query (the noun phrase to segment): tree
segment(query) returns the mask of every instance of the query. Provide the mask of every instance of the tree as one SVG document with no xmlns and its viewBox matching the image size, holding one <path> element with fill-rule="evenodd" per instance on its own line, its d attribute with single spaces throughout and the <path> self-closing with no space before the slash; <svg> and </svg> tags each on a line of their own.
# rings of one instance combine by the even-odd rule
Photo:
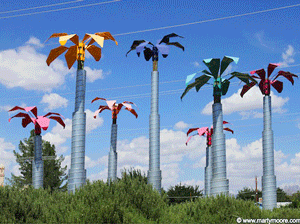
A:
<svg viewBox="0 0 300 224">
<path fill-rule="evenodd" d="M 169 46 L 166 45 L 172 45 L 181 48 L 184 52 L 184 47 L 180 43 L 176 42 L 169 42 L 169 39 L 173 37 L 181 37 L 174 33 L 165 36 L 160 40 L 158 40 L 156 45 L 155 45 L 148 41 L 142 40 L 135 40 L 132 45 L 130 50 L 127 52 L 126 56 L 131 50 L 136 50 L 138 57 L 143 50 L 144 54 L 145 60 L 148 61 L 152 58 L 153 64 L 153 70 L 151 74 L 151 108 L 149 126 L 149 168 L 148 175 L 149 183 L 153 185 L 154 189 L 161 192 L 161 181 L 160 158 L 160 119 L 158 111 L 159 105 L 159 100 L 158 102 L 159 94 L 158 89 L 159 91 L 158 57 L 158 52 L 160 52 L 165 59 L 169 53 Z M 149 43 L 153 49 L 146 47 Z"/>
<path fill-rule="evenodd" d="M 20 141 L 19 147 L 20 153 L 18 153 L 14 150 L 13 152 L 16 157 L 16 159 L 20 166 L 21 176 L 15 176 L 13 173 L 11 179 L 7 178 L 11 185 L 21 188 L 27 185 L 32 185 L 32 159 L 23 159 L 34 156 L 34 146 L 33 139 L 35 135 L 35 131 L 31 130 L 29 139 L 24 138 L 24 142 Z M 63 181 L 67 180 L 68 177 L 65 173 L 67 166 L 61 169 L 61 164 L 64 159 L 62 155 L 58 159 L 52 160 L 48 160 L 44 161 L 44 177 L 43 188 L 46 189 L 50 186 L 51 191 L 59 190 L 63 191 L 67 190 L 67 183 L 63 185 Z M 42 147 L 43 155 L 48 156 L 57 156 L 55 150 L 55 146 L 50 144 L 50 142 L 43 140 Z"/>
<path fill-rule="evenodd" d="M 35 127 L 33 139 L 34 143 L 34 158 L 32 168 L 33 169 L 32 174 L 32 184 L 34 188 L 43 187 L 43 168 L 44 164 L 42 158 L 42 142 L 41 129 L 46 131 L 49 127 L 50 119 L 57 121 L 61 125 L 65 128 L 65 124 L 62 119 L 59 113 L 50 112 L 43 116 L 37 116 L 37 106 L 31 107 L 26 107 L 24 108 L 17 106 L 8 111 L 22 110 L 28 113 L 23 113 L 21 112 L 10 118 L 9 123 L 13 117 L 23 117 L 22 124 L 23 128 L 27 127 L 28 124 L 33 123 Z M 52 116 L 56 114 L 58 116 Z"/>
<path fill-rule="evenodd" d="M 221 96 L 226 94 L 228 90 L 230 84 L 229 80 L 235 77 L 239 79 L 249 85 L 249 80 L 256 82 L 254 78 L 247 74 L 242 73 L 238 72 L 234 72 L 230 73 L 231 77 L 227 79 L 223 79 L 222 75 L 232 61 L 238 62 L 239 58 L 233 57 L 225 56 L 222 60 L 220 65 L 220 59 L 216 58 L 204 59 L 203 61 L 205 65 L 209 68 L 210 72 L 206 70 L 202 70 L 203 75 L 195 79 L 195 82 L 188 85 L 187 83 L 193 79 L 198 72 L 188 76 L 186 82 L 187 86 L 181 97 L 181 101 L 190 89 L 195 88 L 197 92 L 198 92 L 202 86 L 208 83 L 208 82 L 212 77 L 214 81 L 213 86 L 213 90 L 214 102 L 212 106 L 213 124 L 214 133 L 212 137 L 213 163 L 213 173 L 211 185 L 211 194 L 215 195 L 223 193 L 224 194 L 229 194 L 229 181 L 226 174 L 226 153 L 225 136 L 223 132 L 223 117 L 221 100 Z"/>
<path fill-rule="evenodd" d="M 187 136 L 191 133 L 197 130 L 199 136 L 203 136 L 206 135 L 207 137 L 206 157 L 205 177 L 204 179 L 205 181 L 205 195 L 208 196 L 210 195 L 211 186 L 212 170 L 212 148 L 211 150 L 212 141 L 211 143 L 213 131 L 213 127 L 211 126 L 210 130 L 208 127 L 196 128 L 192 128 L 188 130 L 187 135 Z M 233 135 L 234 131 L 229 128 L 224 128 L 224 130 L 232 132 Z M 186 143 L 186 145 L 193 136 L 198 135 L 196 134 L 189 137 Z M 228 122 L 224 121 L 223 120 L 223 124 L 228 124 Z"/>
<path fill-rule="evenodd" d="M 85 50 L 86 48 L 96 61 L 99 61 L 101 57 L 101 48 L 91 44 L 96 43 L 103 47 L 104 40 L 109 39 L 115 41 L 117 46 L 117 42 L 109 32 L 100 32 L 93 34 L 85 34 L 84 38 L 80 41 L 78 36 L 75 34 L 68 35 L 67 33 L 54 33 L 47 39 L 59 37 L 59 42 L 61 46 L 51 50 L 46 61 L 48 66 L 60 55 L 64 53 L 67 49 L 68 50 L 65 55 L 69 70 L 77 59 L 76 93 L 75 98 L 75 110 L 72 115 L 72 125 L 71 158 L 71 166 L 69 170 L 69 178 L 68 191 L 75 193 L 75 189 L 82 186 L 86 183 L 86 170 L 84 169 L 85 159 L 85 146 L 86 124 L 86 115 L 84 111 L 85 105 L 86 77 L 86 71 L 84 70 Z M 68 47 L 70 48 L 64 46 L 68 40 L 72 41 L 75 45 Z M 86 44 L 89 40 L 91 41 L 87 44 Z"/>
<path fill-rule="evenodd" d="M 244 187 L 243 190 L 238 191 L 238 193 L 236 197 L 238 199 L 246 200 L 250 200 L 254 202 L 256 202 L 256 193 L 255 189 L 251 189 L 251 188 Z M 258 194 L 258 198 L 262 197 L 262 193 L 259 189 L 257 192 Z"/>
<path fill-rule="evenodd" d="M 263 144 L 263 174 L 262 178 L 263 192 L 263 208 L 268 209 L 272 209 L 276 207 L 277 198 L 276 191 L 276 177 L 274 171 L 274 147 L 272 125 L 271 102 L 270 89 L 272 85 L 278 93 L 281 93 L 283 88 L 283 82 L 276 80 L 279 76 L 282 76 L 289 80 L 293 86 L 294 82 L 293 77 L 299 77 L 296 75 L 292 74 L 289 72 L 279 71 L 277 75 L 270 81 L 270 76 L 274 70 L 280 64 L 274 64 L 270 63 L 268 66 L 268 72 L 267 77 L 265 70 L 261 69 L 250 72 L 252 74 L 257 73 L 259 77 L 252 75 L 252 78 L 259 79 L 260 81 L 258 85 L 261 92 L 264 95 L 263 100 L 263 115 L 264 127 L 262 136 Z M 241 97 L 250 89 L 257 84 L 257 81 L 249 83 L 251 84 L 245 85 L 240 93 Z"/>
<path fill-rule="evenodd" d="M 239 191 L 237 197 L 235 198 L 245 200 L 250 200 L 255 202 L 256 200 L 256 193 L 254 189 L 247 188 L 245 187 L 244 189 Z M 286 193 L 286 192 L 282 191 L 284 190 L 278 187 L 277 190 L 277 202 L 287 202 L 291 201 L 290 195 L 289 197 Z M 258 190 L 258 198 L 261 198 L 262 196 L 262 191 Z"/>
<path fill-rule="evenodd" d="M 117 154 L 116 150 L 117 146 L 117 116 L 124 105 L 126 111 L 127 110 L 130 112 L 137 118 L 138 116 L 135 110 L 131 108 L 131 104 L 135 104 L 131 102 L 127 101 L 123 101 L 125 102 L 118 104 L 117 105 L 115 100 L 107 101 L 106 99 L 97 97 L 90 102 L 92 103 L 97 100 L 105 100 L 107 104 L 107 106 L 100 105 L 98 110 L 95 112 L 94 117 L 96 120 L 96 116 L 104 110 L 106 109 L 112 111 L 112 118 L 111 139 L 111 143 L 108 161 L 108 182 L 116 180 L 117 176 Z"/>
<path fill-rule="evenodd" d="M 169 204 L 177 204 L 192 200 L 193 201 L 198 197 L 202 197 L 203 195 L 203 190 L 199 190 L 199 186 L 189 186 L 181 185 L 181 183 L 178 185 L 172 186 L 168 189 L 167 194 L 169 198 Z"/>
</svg>

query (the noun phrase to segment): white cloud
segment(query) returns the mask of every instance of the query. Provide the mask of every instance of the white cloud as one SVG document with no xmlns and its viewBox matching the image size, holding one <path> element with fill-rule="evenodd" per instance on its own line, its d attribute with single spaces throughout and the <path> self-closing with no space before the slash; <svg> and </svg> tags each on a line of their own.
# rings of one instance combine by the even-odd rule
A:
<svg viewBox="0 0 300 224">
<path fill-rule="evenodd" d="M 240 96 L 241 88 L 235 93 L 231 96 L 221 100 L 223 112 L 223 114 L 230 114 L 236 112 L 240 112 L 244 119 L 248 116 L 252 115 L 258 117 L 262 115 L 257 112 L 253 112 L 245 113 L 245 111 L 250 111 L 264 108 L 263 107 L 263 96 L 257 86 L 255 86 L 250 90 L 242 97 Z M 287 101 L 288 103 L 289 97 L 284 98 L 279 96 L 274 95 L 272 90 L 270 95 L 272 99 L 271 100 L 273 112 L 278 113 L 282 113 L 287 111 L 282 108 Z M 201 113 L 207 115 L 212 115 L 212 107 L 213 101 L 209 102 L 204 108 Z"/>
<path fill-rule="evenodd" d="M 68 100 L 55 93 L 50 93 L 52 94 L 47 94 L 43 96 L 41 103 L 45 103 L 49 105 L 48 106 L 44 111 L 51 110 L 63 107 L 66 108 L 68 103 Z"/>
<path fill-rule="evenodd" d="M 205 154 L 206 146 L 206 139 L 203 137 L 196 136 L 189 142 L 188 146 L 184 145 L 187 139 L 186 133 L 180 131 L 176 131 L 164 129 L 160 133 L 161 142 L 160 143 L 161 165 L 162 175 L 163 180 L 162 183 L 165 189 L 171 185 L 175 185 L 177 184 L 180 172 L 179 162 L 183 160 L 184 156 L 188 156 L 194 160 Z M 142 135 L 141 137 L 135 138 L 130 141 L 126 139 L 117 141 L 118 165 L 118 178 L 121 174 L 120 170 L 126 168 L 134 167 L 135 169 L 139 169 L 147 175 L 147 171 L 149 168 L 149 139 Z M 96 164 L 107 166 L 107 161 L 108 157 L 107 155 L 99 159 Z M 107 177 L 107 173 L 102 174 L 102 170 L 97 176 L 102 176 L 105 180 Z M 90 176 L 97 179 L 95 175 Z"/>
<path fill-rule="evenodd" d="M 50 143 L 55 145 L 56 146 L 57 154 L 59 154 L 63 153 L 68 150 L 68 148 L 60 145 L 64 144 L 68 138 L 71 138 L 72 130 L 72 120 L 68 118 L 64 120 L 65 124 L 65 129 L 58 123 L 52 128 L 51 132 L 49 132 L 44 135 L 43 136 L 43 140 L 49 141 Z M 88 134 L 92 131 L 100 126 L 102 126 L 104 121 L 102 117 L 97 117 L 97 119 L 93 119 L 93 112 L 87 109 L 85 112 L 86 112 L 86 133 Z"/>
<path fill-rule="evenodd" d="M 31 43 L 35 43 L 34 47 L 30 45 L 21 46 L 16 49 L 12 49 L 0 51 L 0 82 L 8 88 L 19 87 L 23 88 L 27 90 L 38 90 L 42 91 L 49 92 L 54 88 L 56 88 L 64 83 L 65 77 L 70 72 L 63 61 L 57 58 L 48 68 L 46 61 L 47 56 L 36 51 L 36 44 L 38 44 L 37 40 L 32 38 L 28 41 Z"/>
<path fill-rule="evenodd" d="M 293 47 L 290 45 L 287 46 L 289 47 L 285 50 L 286 51 L 282 53 L 282 57 L 283 61 L 279 62 L 281 64 L 280 67 L 285 67 L 292 63 L 294 63 L 294 61 L 295 61 L 293 57 L 295 56 L 295 52 Z"/>
<path fill-rule="evenodd" d="M 188 128 L 190 125 L 182 121 L 177 122 L 174 126 L 174 129 L 181 130 Z"/>
<path fill-rule="evenodd" d="M 84 69 L 86 70 L 87 82 L 90 82 L 91 83 L 95 81 L 96 80 L 100 79 L 104 79 L 104 75 L 107 75 L 111 73 L 109 72 L 105 74 L 104 73 L 102 69 L 96 70 L 98 69 L 92 69 L 89 67 L 85 67 Z"/>
<path fill-rule="evenodd" d="M 268 46 L 268 45 L 272 43 L 270 41 L 266 41 L 266 36 L 264 32 L 265 31 L 260 31 L 256 33 L 255 32 L 254 36 L 257 41 L 258 39 L 258 43 L 259 42 L 261 46 L 268 48 L 272 50 L 273 50 L 275 49 Z"/>
<path fill-rule="evenodd" d="M 28 45 L 33 45 L 40 48 L 44 47 L 44 44 L 41 43 L 40 40 L 34 37 L 30 37 L 30 39 L 25 43 Z"/>
</svg>

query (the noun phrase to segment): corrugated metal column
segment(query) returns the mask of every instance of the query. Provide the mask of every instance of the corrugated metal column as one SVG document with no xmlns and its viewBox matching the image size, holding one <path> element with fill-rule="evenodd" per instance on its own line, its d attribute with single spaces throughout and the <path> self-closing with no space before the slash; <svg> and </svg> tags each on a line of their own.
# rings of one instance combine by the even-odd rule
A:
<svg viewBox="0 0 300 224">
<path fill-rule="evenodd" d="M 117 124 L 112 124 L 111 131 L 111 142 L 109 155 L 108 162 L 108 181 L 115 181 L 117 177 L 117 151 L 116 153 L 117 147 Z"/>
<path fill-rule="evenodd" d="M 69 172 L 68 193 L 72 192 L 75 193 L 75 189 L 80 187 L 84 185 L 86 181 L 85 158 L 85 143 L 86 121 L 86 115 L 84 111 L 85 105 L 86 76 L 86 71 L 82 69 L 78 70 L 77 69 L 76 85 L 75 108 L 75 110 L 72 115 L 72 128 L 71 165 Z"/>
<path fill-rule="evenodd" d="M 212 167 L 213 173 L 211 185 L 211 194 L 214 195 L 220 194 L 222 193 L 228 195 L 229 193 L 229 180 L 227 179 L 226 170 L 226 154 L 225 135 L 223 132 L 223 125 L 222 104 L 220 103 L 215 103 L 212 105 L 213 111 L 213 134 L 212 138 L 213 162 L 213 169 Z"/>
<path fill-rule="evenodd" d="M 264 129 L 262 133 L 263 147 L 263 165 L 262 188 L 262 205 L 264 209 L 272 209 L 277 206 L 276 176 L 274 174 L 274 147 L 273 136 L 271 116 L 271 96 L 266 95 L 263 99 Z"/>
<path fill-rule="evenodd" d="M 35 135 L 34 138 L 34 158 L 32 161 L 32 181 L 34 189 L 43 188 L 43 179 L 44 169 L 42 157 L 42 137 L 39 135 Z"/>
<path fill-rule="evenodd" d="M 160 158 L 160 117 L 158 113 L 158 109 L 159 103 L 158 104 L 159 95 L 158 97 L 159 85 L 159 75 L 158 71 L 152 71 L 151 76 L 151 111 L 149 119 L 149 164 L 148 179 L 148 183 L 153 185 L 154 189 L 156 189 L 160 194 L 161 192 L 161 181 Z"/>
<path fill-rule="evenodd" d="M 212 148 L 211 146 L 207 146 L 206 151 L 206 159 L 205 176 L 205 196 L 209 196 L 211 192 L 210 191 L 211 186 L 212 172 Z"/>
</svg>

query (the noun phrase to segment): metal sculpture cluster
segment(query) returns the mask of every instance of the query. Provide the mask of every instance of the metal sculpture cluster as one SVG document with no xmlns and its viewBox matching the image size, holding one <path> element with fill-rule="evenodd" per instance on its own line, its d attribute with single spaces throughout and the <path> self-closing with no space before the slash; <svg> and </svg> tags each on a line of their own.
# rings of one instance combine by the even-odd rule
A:
<svg viewBox="0 0 300 224">
<path fill-rule="evenodd" d="M 149 61 L 152 57 L 153 65 L 153 69 L 151 73 L 151 108 L 149 126 L 149 161 L 148 182 L 153 185 L 154 189 L 161 193 L 161 182 L 160 157 L 160 117 L 158 111 L 159 87 L 158 58 L 159 51 L 165 59 L 169 53 L 169 44 L 181 48 L 184 52 L 184 47 L 180 43 L 176 42 L 169 42 L 170 38 L 175 37 L 179 37 L 184 38 L 174 33 L 165 36 L 162 39 L 158 40 L 156 45 L 153 45 L 151 42 L 143 40 L 135 40 L 132 45 L 130 50 L 127 52 L 126 56 L 131 50 L 136 50 L 138 56 L 140 56 L 141 51 L 143 50 L 146 61 Z M 149 43 L 153 49 L 146 47 Z"/>
<path fill-rule="evenodd" d="M 92 103 L 97 100 L 102 100 L 106 101 L 107 105 L 107 106 L 100 105 L 98 110 L 96 112 L 95 110 L 94 118 L 96 119 L 97 115 L 102 112 L 102 111 L 107 109 L 112 111 L 112 118 L 111 139 L 111 143 L 108 162 L 108 181 L 115 181 L 117 178 L 117 151 L 116 153 L 117 145 L 117 116 L 120 111 L 124 105 L 125 110 L 127 110 L 133 114 L 137 119 L 138 115 L 131 105 L 137 106 L 133 103 L 128 101 L 124 101 L 123 103 L 118 104 L 117 105 L 115 100 L 111 100 L 109 101 L 104 98 L 95 97 L 97 98 L 93 99 L 91 103 Z"/>
<path fill-rule="evenodd" d="M 211 185 L 213 174 L 214 165 L 212 148 L 211 147 L 212 143 L 213 127 L 212 125 L 211 128 L 206 127 L 198 128 L 192 128 L 188 130 L 187 135 L 187 136 L 191 133 L 197 130 L 199 136 L 203 136 L 205 135 L 207 136 L 207 140 L 206 145 L 207 143 L 206 152 L 206 159 L 205 176 L 204 181 L 205 179 L 205 186 L 204 188 L 205 192 L 205 196 L 210 196 L 211 189 Z M 223 130 L 230 131 L 233 135 L 234 131 L 232 129 L 228 128 L 223 128 Z M 186 143 L 187 146 L 187 144 L 193 136 L 198 135 L 196 134 L 189 137 Z M 227 121 L 223 121 L 223 124 L 228 124 L 228 122 Z"/>
<path fill-rule="evenodd" d="M 263 148 L 263 165 L 262 188 L 263 208 L 270 209 L 276 208 L 277 198 L 276 177 L 274 171 L 274 146 L 272 126 L 271 106 L 271 102 L 270 89 L 272 85 L 278 93 L 281 93 L 283 89 L 283 82 L 276 80 L 278 77 L 282 76 L 289 80 L 293 86 L 294 82 L 293 77 L 299 77 L 289 72 L 281 71 L 277 72 L 279 73 L 270 81 L 270 76 L 276 67 L 277 67 L 281 64 L 275 64 L 269 63 L 267 73 L 267 77 L 264 69 L 255 70 L 250 72 L 250 74 L 256 73 L 259 77 L 252 75 L 252 77 L 256 79 L 261 79 L 258 85 L 261 92 L 264 96 L 263 101 L 263 113 L 264 129 L 262 134 Z M 246 92 L 256 85 L 256 82 L 252 82 L 248 85 L 244 85 L 240 94 L 242 98 Z"/>
<path fill-rule="evenodd" d="M 222 127 L 229 122 L 223 121 L 221 97 L 227 94 L 230 84 L 229 80 L 236 77 L 245 83 L 241 92 L 241 98 L 249 90 L 258 83 L 255 79 L 260 79 L 258 86 L 264 97 L 263 165 L 263 208 L 271 209 L 276 206 L 276 178 L 274 174 L 274 161 L 273 134 L 271 126 L 271 101 L 270 90 L 271 84 L 280 94 L 283 88 L 283 83 L 275 79 L 281 76 L 285 77 L 294 85 L 293 77 L 299 77 L 289 72 L 279 71 L 273 80 L 269 79 L 271 74 L 278 64 L 269 64 L 267 77 L 264 69 L 257 70 L 250 72 L 251 76 L 245 73 L 235 72 L 230 72 L 231 78 L 225 79 L 221 77 L 233 60 L 236 64 L 240 58 L 236 57 L 224 56 L 221 62 L 219 58 L 204 59 L 203 63 L 208 67 L 209 71 L 203 70 L 203 74 L 192 83 L 188 84 L 198 72 L 187 76 L 185 90 L 181 96 L 181 100 L 194 86 L 197 92 L 212 78 L 213 82 L 213 93 L 214 101 L 212 108 L 213 124 L 211 128 L 206 127 L 189 129 L 186 136 L 197 130 L 199 136 L 207 135 L 205 178 L 205 194 L 208 196 L 222 193 L 229 194 L 229 182 L 226 178 L 226 150 L 224 130 L 234 133 L 232 129 Z M 69 170 L 68 191 L 75 193 L 75 189 L 85 184 L 86 176 L 86 170 L 84 170 L 86 117 L 85 110 L 86 73 L 84 69 L 85 53 L 86 49 L 98 62 L 101 58 L 101 48 L 92 44 L 96 43 L 103 47 L 104 40 L 112 40 L 118 45 L 113 36 L 108 32 L 101 32 L 93 34 L 86 34 L 80 42 L 77 34 L 53 33 L 48 39 L 58 37 L 60 46 L 51 50 L 46 61 L 48 66 L 59 56 L 66 51 L 65 58 L 69 69 L 77 62 L 75 109 L 72 116 L 72 141 L 71 166 Z M 154 189 L 161 193 L 160 147 L 160 117 L 158 111 L 158 91 L 159 87 L 158 60 L 159 51 L 165 59 L 169 55 L 170 45 L 176 46 L 184 51 L 184 47 L 179 42 L 170 42 L 170 38 L 177 37 L 184 38 L 172 32 L 159 40 L 155 45 L 145 40 L 135 40 L 126 55 L 134 49 L 139 57 L 142 51 L 147 62 L 152 58 L 153 64 L 151 75 L 151 106 L 149 126 L 149 160 L 148 183 L 153 185 Z M 31 121 L 35 126 L 35 155 L 33 163 L 33 184 L 35 188 L 43 187 L 43 173 L 41 129 L 47 130 L 51 118 L 55 120 L 65 128 L 65 124 L 58 113 L 50 112 L 43 116 L 37 116 L 37 107 L 31 107 L 23 108 L 16 106 L 9 111 L 23 110 L 28 113 L 19 113 L 12 117 L 23 117 L 21 125 L 25 128 Z M 94 118 L 105 109 L 112 110 L 111 148 L 109 154 L 108 181 L 116 180 L 117 170 L 117 154 L 116 150 L 117 134 L 117 116 L 123 106 L 137 118 L 137 112 L 132 108 L 133 102 L 125 101 L 117 105 L 115 100 L 108 100 L 97 97 L 92 102 L 99 100 L 106 100 L 107 106 L 102 106 L 94 113 Z M 69 40 L 75 44 L 69 47 L 64 46 Z M 187 144 L 192 136 L 187 139 Z M 258 76 L 253 75 L 255 72 Z"/>
<path fill-rule="evenodd" d="M 96 61 L 99 61 L 101 57 L 101 48 L 91 44 L 97 42 L 102 48 L 105 40 L 113 40 L 118 45 L 117 41 L 114 38 L 109 32 L 101 32 L 93 34 L 85 34 L 84 38 L 80 41 L 76 34 L 69 35 L 66 33 L 55 33 L 51 35 L 49 39 L 55 37 L 59 37 L 59 42 L 61 46 L 51 50 L 46 62 L 49 67 L 50 63 L 67 50 L 68 50 L 65 56 L 69 70 L 77 59 L 78 64 L 77 68 L 76 85 L 75 106 L 75 110 L 72 115 L 72 126 L 71 167 L 69 170 L 69 174 L 68 191 L 75 193 L 75 189 L 84 185 L 86 181 L 86 170 L 84 169 L 85 159 L 85 145 L 86 115 L 84 111 L 85 105 L 86 77 L 86 71 L 84 70 L 85 52 L 86 48 Z M 75 45 L 68 48 L 64 46 L 68 40 L 72 41 Z"/>
<path fill-rule="evenodd" d="M 22 125 L 24 129 L 28 124 L 32 122 L 33 123 L 35 127 L 34 146 L 34 158 L 32 161 L 32 180 L 33 186 L 35 189 L 44 187 L 43 186 L 43 171 L 42 148 L 42 144 L 41 129 L 45 130 L 45 131 L 49 128 L 50 119 L 57 121 L 60 124 L 65 128 L 65 124 L 62 119 L 63 116 L 58 113 L 50 112 L 43 116 L 37 116 L 37 108 L 36 106 L 32 107 L 26 107 L 24 108 L 17 106 L 8 111 L 11 112 L 17 110 L 22 110 L 28 112 L 26 113 L 21 112 L 10 118 L 9 119 L 9 123 L 13 117 L 23 117 L 22 121 Z M 58 115 L 56 116 L 50 116 L 51 115 Z"/>
</svg>

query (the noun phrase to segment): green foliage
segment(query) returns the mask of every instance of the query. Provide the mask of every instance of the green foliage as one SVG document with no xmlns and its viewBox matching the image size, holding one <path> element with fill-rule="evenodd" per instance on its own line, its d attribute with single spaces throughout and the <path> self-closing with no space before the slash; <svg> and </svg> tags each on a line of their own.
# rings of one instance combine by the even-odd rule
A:
<svg viewBox="0 0 300 224">
<path fill-rule="evenodd" d="M 169 204 L 175 204 L 182 203 L 188 201 L 195 200 L 195 198 L 194 196 L 202 197 L 203 195 L 202 190 L 199 190 L 199 186 L 194 186 L 196 187 L 190 186 L 185 186 L 180 184 L 173 187 L 170 187 L 168 191 L 167 190 L 167 195 L 169 198 Z"/>
<path fill-rule="evenodd" d="M 21 153 L 17 153 L 15 150 L 13 152 L 16 157 L 18 162 L 20 166 L 21 176 L 15 176 L 13 173 L 11 179 L 6 178 L 10 184 L 19 188 L 23 188 L 26 185 L 32 185 L 32 160 L 22 160 L 22 158 L 29 157 L 34 157 L 34 143 L 33 141 L 35 134 L 34 130 L 31 130 L 29 139 L 24 138 L 24 142 L 20 141 L 19 148 Z M 44 160 L 44 181 L 43 185 L 44 189 L 50 188 L 52 192 L 56 190 L 65 191 L 67 190 L 67 184 L 61 185 L 69 177 L 65 173 L 68 167 L 61 168 L 61 164 L 64 159 L 62 155 L 57 159 L 53 160 Z M 50 142 L 42 140 L 42 150 L 43 156 L 56 156 L 55 146 L 50 144 Z"/>
<path fill-rule="evenodd" d="M 256 198 L 255 195 L 256 193 L 254 189 L 246 188 L 244 188 L 244 189 L 238 192 L 237 199 L 248 200 L 252 200 L 250 201 L 256 202 Z M 290 197 L 280 188 L 277 188 L 277 202 L 287 202 L 291 201 Z M 258 198 L 261 198 L 262 196 L 262 191 L 258 190 Z"/>
<path fill-rule="evenodd" d="M 286 207 L 293 208 L 300 208 L 300 191 L 296 192 L 298 193 L 291 194 L 293 195 L 289 197 L 291 202 L 293 203 L 288 206 Z"/>
<path fill-rule="evenodd" d="M 146 184 L 147 178 L 138 171 L 132 170 L 128 171 L 124 170 L 121 178 L 109 184 L 102 181 L 87 181 L 86 185 L 72 193 L 57 191 L 51 192 L 51 188 L 45 189 L 35 189 L 31 186 L 25 189 L 21 189 L 15 186 L 5 186 L 0 189 L 0 205 L 1 209 L 0 216 L 1 223 L 147 223 L 236 223 L 237 216 L 244 219 L 257 218 L 284 218 L 288 219 L 298 217 L 300 209 L 285 208 L 275 209 L 273 211 L 261 210 L 251 201 L 238 200 L 232 197 L 224 196 L 198 198 L 192 202 L 188 201 L 184 203 L 168 205 L 167 195 L 164 191 L 161 195 L 150 186 Z"/>
<path fill-rule="evenodd" d="M 238 194 L 236 198 L 239 199 L 246 200 L 250 200 L 254 202 L 256 202 L 256 193 L 254 189 L 246 188 L 246 187 L 242 190 L 238 191 Z M 262 197 L 262 193 L 259 189 L 258 191 L 258 198 L 261 198 Z"/>
</svg>

